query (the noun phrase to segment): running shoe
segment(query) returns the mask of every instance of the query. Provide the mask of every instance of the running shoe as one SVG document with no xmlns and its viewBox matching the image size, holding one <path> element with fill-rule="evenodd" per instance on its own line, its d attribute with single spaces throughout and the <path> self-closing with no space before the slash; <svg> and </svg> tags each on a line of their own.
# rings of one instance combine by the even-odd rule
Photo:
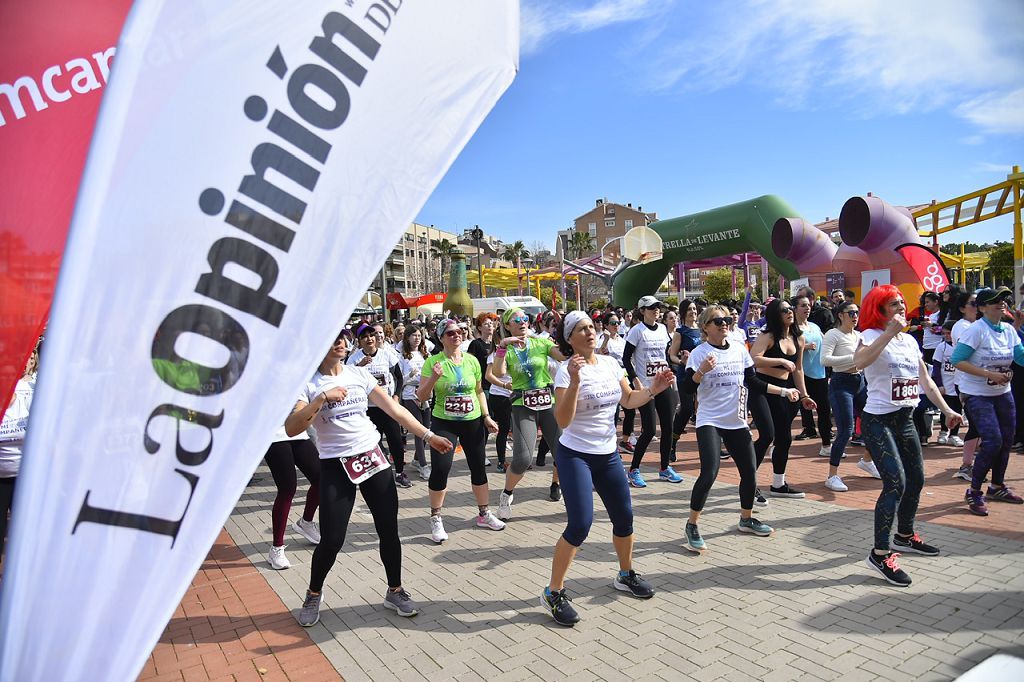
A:
<svg viewBox="0 0 1024 682">
<path fill-rule="evenodd" d="M 429 480 L 431 472 L 431 466 L 428 464 L 424 465 L 419 465 L 419 475 L 422 480 Z"/>
<path fill-rule="evenodd" d="M 478 527 L 485 528 L 496 531 L 500 531 L 505 529 L 506 525 L 503 521 L 499 520 L 489 509 L 485 513 L 477 516 L 476 524 Z"/>
<path fill-rule="evenodd" d="M 826 488 L 832 491 L 839 492 L 847 492 L 849 489 L 838 475 L 829 476 L 825 483 Z"/>
<path fill-rule="evenodd" d="M 804 429 L 793 439 L 797 441 L 801 441 L 811 439 L 816 439 L 818 436 L 817 431 L 813 429 L 809 430 Z"/>
<path fill-rule="evenodd" d="M 405 589 L 402 588 L 395 592 L 388 588 L 383 605 L 387 608 L 393 610 L 401 617 L 411 617 L 418 614 L 419 608 Z"/>
<path fill-rule="evenodd" d="M 987 488 L 986 499 L 1005 502 L 1013 504 L 1024 504 L 1024 499 L 1015 493 L 1008 487 L 1004 486 L 998 489 L 991 486 Z"/>
<path fill-rule="evenodd" d="M 1024 442 L 1018 441 L 1011 446 L 1011 450 L 1018 452 L 1024 452 Z"/>
<path fill-rule="evenodd" d="M 988 511 L 984 494 L 980 491 L 975 491 L 968 487 L 965 497 L 968 502 L 969 511 L 973 514 L 980 516 L 988 516 Z"/>
<path fill-rule="evenodd" d="M 948 440 L 948 444 L 952 446 L 958 447 L 962 447 L 964 445 L 964 441 L 958 436 L 950 436 Z"/>
<path fill-rule="evenodd" d="M 731 458 L 731 456 L 727 451 L 723 450 L 721 450 L 719 454 L 720 461 L 721 460 L 726 460 Z"/>
<path fill-rule="evenodd" d="M 580 621 L 580 617 L 571 604 L 571 600 L 566 594 L 564 589 L 547 594 L 542 592 L 541 599 L 541 603 L 550 613 L 555 622 L 566 627 L 571 627 Z"/>
<path fill-rule="evenodd" d="M 298 617 L 298 623 L 304 627 L 311 627 L 319 621 L 320 617 L 320 607 L 324 605 L 322 592 L 313 596 L 307 589 L 305 600 L 300 610 Z"/>
<path fill-rule="evenodd" d="M 963 465 L 958 468 L 958 470 L 953 474 L 953 478 L 959 479 L 970 482 L 972 479 L 972 465 Z"/>
<path fill-rule="evenodd" d="M 684 479 L 673 470 L 671 466 L 661 470 L 659 474 L 659 480 L 666 481 L 672 483 L 681 483 Z"/>
<path fill-rule="evenodd" d="M 505 473 L 506 471 L 506 463 L 503 461 L 499 461 L 496 466 L 496 472 L 499 473 Z"/>
<path fill-rule="evenodd" d="M 769 536 L 774 532 L 773 528 L 762 522 L 755 517 L 752 516 L 747 518 L 741 518 L 738 525 L 738 531 L 742 533 L 747 533 L 765 537 Z"/>
<path fill-rule="evenodd" d="M 856 435 L 851 438 L 850 443 L 852 445 L 860 447 L 866 447 L 862 436 Z"/>
<path fill-rule="evenodd" d="M 407 474 L 404 471 L 396 474 L 395 479 L 396 483 L 399 487 L 406 488 L 411 488 L 412 484 Z"/>
<path fill-rule="evenodd" d="M 449 539 L 444 527 L 441 515 L 433 515 L 430 517 L 431 535 L 431 540 L 437 544 L 440 544 Z"/>
<path fill-rule="evenodd" d="M 770 496 L 774 497 L 793 498 L 805 498 L 805 493 L 796 489 L 791 487 L 788 483 L 784 483 L 781 487 L 770 486 Z"/>
<path fill-rule="evenodd" d="M 487 467 L 491 466 L 492 462 L 491 462 L 490 458 L 485 458 L 484 463 L 485 467 Z"/>
<path fill-rule="evenodd" d="M 499 496 L 499 506 L 497 515 L 500 520 L 506 521 L 511 519 L 512 513 L 512 506 L 514 499 L 514 494 L 508 494 L 502 491 Z"/>
<path fill-rule="evenodd" d="M 321 540 L 321 536 L 318 524 L 314 521 L 307 521 L 301 518 L 298 521 L 292 524 L 292 529 L 314 545 L 319 544 Z"/>
<path fill-rule="evenodd" d="M 831 457 L 831 446 L 822 445 L 818 451 L 818 455 L 822 457 Z"/>
<path fill-rule="evenodd" d="M 899 548 L 905 552 L 911 552 L 928 556 L 936 556 L 940 553 L 939 549 L 924 542 L 921 538 L 919 534 L 915 532 L 912 536 L 906 537 L 894 533 L 892 544 Z"/>
<path fill-rule="evenodd" d="M 629 470 L 628 477 L 629 486 L 636 488 L 643 488 L 647 487 L 646 482 L 638 469 Z"/>
<path fill-rule="evenodd" d="M 941 432 L 937 439 L 937 444 L 942 445 L 952 444 L 948 441 L 950 435 L 946 432 Z"/>
<path fill-rule="evenodd" d="M 900 567 L 897 561 L 899 554 L 892 552 L 886 555 L 878 555 L 872 550 L 866 558 L 866 563 L 880 574 L 888 582 L 894 585 L 902 587 L 907 587 L 911 585 L 911 578 Z"/>
<path fill-rule="evenodd" d="M 862 458 L 858 461 L 857 466 L 860 469 L 864 471 L 874 478 L 881 479 L 881 475 L 877 468 L 876 464 L 872 461 L 866 460 Z"/>
<path fill-rule="evenodd" d="M 267 560 L 270 566 L 275 570 L 284 570 L 290 568 L 290 562 L 285 555 L 285 544 L 279 547 L 275 546 L 271 546 Z"/>
<path fill-rule="evenodd" d="M 625 440 L 624 440 L 619 443 L 619 447 L 623 450 L 630 453 L 634 452 L 634 448 L 632 444 Z"/>
<path fill-rule="evenodd" d="M 754 505 L 762 507 L 767 507 L 769 503 L 767 499 L 764 497 L 759 488 L 755 490 Z"/>
<path fill-rule="evenodd" d="M 654 590 L 651 585 L 640 577 L 634 570 L 630 569 L 627 576 L 617 575 L 613 582 L 613 587 L 619 591 L 629 592 L 635 597 L 641 599 L 648 599 L 654 596 Z"/>
<path fill-rule="evenodd" d="M 685 526 L 686 548 L 694 552 L 700 553 L 706 548 L 706 544 L 699 532 L 697 524 L 687 522 Z"/>
<path fill-rule="evenodd" d="M 549 499 L 552 501 L 557 502 L 561 499 L 562 495 L 559 483 L 551 483 L 549 491 Z"/>
</svg>

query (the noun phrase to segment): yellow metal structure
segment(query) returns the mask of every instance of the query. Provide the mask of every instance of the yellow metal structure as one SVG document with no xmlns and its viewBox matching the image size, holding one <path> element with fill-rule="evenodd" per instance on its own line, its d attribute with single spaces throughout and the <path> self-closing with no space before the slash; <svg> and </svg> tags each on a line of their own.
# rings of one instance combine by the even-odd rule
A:
<svg viewBox="0 0 1024 682">
<path fill-rule="evenodd" d="M 562 275 L 558 273 L 529 274 L 527 278 L 527 272 L 521 270 L 517 272 L 516 268 L 482 268 L 484 287 L 493 287 L 507 291 L 517 290 L 520 278 L 526 278 L 528 282 L 527 290 L 529 294 L 540 298 L 540 282 L 545 281 L 558 281 L 562 279 Z M 476 271 L 467 271 L 467 277 L 472 281 L 478 278 Z M 566 275 L 565 280 L 578 280 L 578 275 Z"/>
</svg>

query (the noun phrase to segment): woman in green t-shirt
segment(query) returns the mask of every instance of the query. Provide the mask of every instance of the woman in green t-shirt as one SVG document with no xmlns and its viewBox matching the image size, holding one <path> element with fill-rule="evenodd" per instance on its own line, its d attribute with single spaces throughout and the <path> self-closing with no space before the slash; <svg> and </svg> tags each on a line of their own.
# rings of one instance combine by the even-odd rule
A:
<svg viewBox="0 0 1024 682">
<path fill-rule="evenodd" d="M 506 472 L 505 487 L 499 498 L 498 519 L 510 520 L 514 489 L 527 470 L 535 454 L 538 426 L 551 452 L 555 452 L 561 431 L 555 419 L 553 410 L 554 402 L 553 380 L 547 360 L 564 361 L 565 357 L 550 338 L 527 335 L 529 318 L 521 309 L 513 308 L 502 314 L 503 338 L 496 344 L 495 357 L 490 370 L 496 376 L 510 375 L 512 382 L 513 459 Z M 552 498 L 557 499 L 558 485 L 557 470 L 552 470 Z"/>
<path fill-rule="evenodd" d="M 443 525 L 441 514 L 456 443 L 462 445 L 470 469 L 473 492 L 478 505 L 477 526 L 502 531 L 506 525 L 489 510 L 489 491 L 485 466 L 485 448 L 487 432 L 496 433 L 499 427 L 490 417 L 481 384 L 483 372 L 476 357 L 459 349 L 463 339 L 456 319 L 442 319 L 437 325 L 437 335 L 442 345 L 442 351 L 427 358 L 423 366 L 421 381 L 415 395 L 420 402 L 427 402 L 433 393 L 434 405 L 430 432 L 448 438 L 453 447 L 445 453 L 431 448 L 431 471 L 428 483 L 431 512 L 431 539 L 439 544 L 448 538 Z"/>
</svg>

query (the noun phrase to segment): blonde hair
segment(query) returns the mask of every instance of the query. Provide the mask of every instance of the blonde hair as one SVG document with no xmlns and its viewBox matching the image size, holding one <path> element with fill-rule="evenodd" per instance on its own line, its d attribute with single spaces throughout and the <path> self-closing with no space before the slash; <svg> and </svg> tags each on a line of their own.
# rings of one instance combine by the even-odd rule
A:
<svg viewBox="0 0 1024 682">
<path fill-rule="evenodd" d="M 718 304 L 713 304 L 706 307 L 699 316 L 698 321 L 698 326 L 703 340 L 707 340 L 707 336 L 705 328 L 712 318 L 718 316 L 714 313 L 721 311 L 723 318 L 731 315 L 725 306 Z"/>
</svg>

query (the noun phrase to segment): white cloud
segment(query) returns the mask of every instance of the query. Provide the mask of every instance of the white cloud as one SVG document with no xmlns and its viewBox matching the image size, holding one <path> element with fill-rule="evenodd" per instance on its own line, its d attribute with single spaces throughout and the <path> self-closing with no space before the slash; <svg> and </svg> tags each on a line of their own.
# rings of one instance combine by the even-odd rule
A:
<svg viewBox="0 0 1024 682">
<path fill-rule="evenodd" d="M 1012 164 L 1008 163 L 1003 164 L 988 162 L 976 162 L 971 168 L 972 172 L 988 174 L 997 173 L 1001 173 L 1008 174 L 1012 172 Z"/>
<path fill-rule="evenodd" d="M 548 40 L 561 33 L 583 33 L 619 23 L 634 22 L 651 17 L 670 4 L 673 0 L 589 0 L 583 4 L 576 0 L 523 0 L 521 8 L 521 51 L 525 54 L 536 52 Z"/>
<path fill-rule="evenodd" d="M 963 103 L 957 107 L 956 113 L 975 124 L 987 132 L 997 134 L 1024 134 L 1024 87 L 1013 91 L 1002 93 L 988 93 Z"/>
</svg>

